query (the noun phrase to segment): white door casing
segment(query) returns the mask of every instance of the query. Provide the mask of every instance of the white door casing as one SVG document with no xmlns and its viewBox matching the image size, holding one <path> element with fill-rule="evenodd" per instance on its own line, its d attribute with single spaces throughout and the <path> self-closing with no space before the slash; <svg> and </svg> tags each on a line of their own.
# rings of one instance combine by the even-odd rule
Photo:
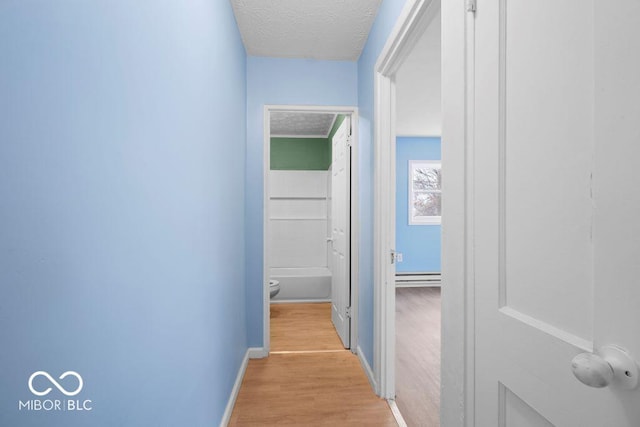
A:
<svg viewBox="0 0 640 427">
<path fill-rule="evenodd" d="M 585 386 L 573 376 L 571 361 L 577 354 L 596 352 L 608 344 L 623 347 L 637 360 L 640 355 L 640 261 L 640 193 L 636 189 L 640 164 L 640 84 L 639 4 L 636 0 L 539 2 L 517 0 L 479 2 L 475 20 L 475 46 L 473 124 L 473 221 L 475 300 L 475 426 L 640 426 L 640 390 L 624 390 L 614 384 L 601 389 Z"/>
<path fill-rule="evenodd" d="M 408 0 L 377 60 L 374 70 L 374 117 L 374 239 L 374 351 L 373 366 L 375 378 L 372 382 L 379 397 L 395 399 L 395 268 L 394 260 L 395 236 L 395 198 L 396 105 L 395 74 L 440 10 L 440 0 Z M 448 303 L 459 309 L 447 312 L 463 319 L 464 313 L 460 309 L 458 296 L 462 296 L 462 288 L 450 273 L 448 278 L 450 289 L 457 294 L 452 298 L 450 292 L 446 295 L 443 287 L 443 329 L 449 327 L 450 321 L 444 308 Z M 462 393 L 462 371 L 452 357 L 447 369 L 455 379 L 456 385 L 447 387 L 447 394 L 458 396 Z M 456 337 L 463 335 L 462 327 L 455 326 L 456 339 L 443 342 L 443 349 L 454 355 L 461 355 L 462 349 Z M 443 220 L 443 237 L 446 230 L 464 233 L 464 225 L 453 215 L 448 221 Z M 462 173 L 456 174 L 464 163 L 454 164 L 450 159 L 446 169 L 455 172 L 448 180 L 449 184 L 462 182 Z M 443 252 L 446 244 L 454 248 L 451 253 L 460 254 L 458 235 L 455 239 L 443 240 Z M 451 263 L 447 267 L 443 256 L 443 285 L 446 267 L 451 271 L 461 271 L 460 267 Z M 451 405 L 451 413 L 454 418 L 459 418 L 460 402 Z M 451 196 L 448 201 L 450 206 L 460 202 Z M 456 71 L 448 73 L 450 77 L 460 77 Z M 454 126 L 447 129 L 461 129 L 457 120 Z M 453 336 L 455 327 L 450 327 Z M 459 5 L 456 1 L 449 5 Z"/>
<path fill-rule="evenodd" d="M 351 179 L 351 193 L 349 197 L 349 207 L 352 217 L 357 218 L 359 210 L 357 194 L 358 194 L 358 107 L 332 106 L 286 105 L 265 105 L 263 111 L 263 151 L 264 155 L 263 172 L 263 207 L 264 211 L 263 220 L 263 302 L 263 347 L 250 348 L 250 358 L 266 358 L 270 350 L 270 297 L 269 286 L 270 270 L 269 257 L 270 207 L 269 201 L 270 175 L 270 114 L 275 111 L 290 112 L 312 112 L 342 114 L 348 116 L 351 122 L 351 162 L 349 166 L 352 174 Z M 358 328 L 357 317 L 359 295 L 358 288 L 354 287 L 351 291 L 350 299 L 351 305 L 350 343 L 352 352 L 356 353 L 358 346 Z M 353 227 L 350 231 L 351 264 L 350 269 L 350 283 L 359 283 L 359 270 L 358 266 L 359 252 L 357 243 L 359 239 L 359 227 Z"/>
<path fill-rule="evenodd" d="M 332 231 L 331 235 L 332 253 L 331 265 L 332 277 L 331 293 L 332 305 L 332 321 L 345 348 L 350 348 L 350 318 L 347 312 L 350 302 L 351 285 L 350 280 L 351 275 L 350 270 L 350 197 L 351 175 L 350 171 L 351 155 L 349 143 L 351 126 L 349 117 L 345 117 L 332 139 L 331 192 L 331 225 Z"/>
</svg>

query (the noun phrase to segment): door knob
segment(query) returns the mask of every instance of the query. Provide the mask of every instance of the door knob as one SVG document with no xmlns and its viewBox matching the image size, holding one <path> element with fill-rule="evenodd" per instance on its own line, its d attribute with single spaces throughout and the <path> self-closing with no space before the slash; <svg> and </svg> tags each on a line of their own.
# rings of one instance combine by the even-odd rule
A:
<svg viewBox="0 0 640 427">
<path fill-rule="evenodd" d="M 572 370 L 577 379 L 586 385 L 598 388 L 609 386 L 626 389 L 633 389 L 637 386 L 638 380 L 638 367 L 635 361 L 624 349 L 611 345 L 601 347 L 597 353 L 582 353 L 574 357 L 572 361 Z"/>
</svg>

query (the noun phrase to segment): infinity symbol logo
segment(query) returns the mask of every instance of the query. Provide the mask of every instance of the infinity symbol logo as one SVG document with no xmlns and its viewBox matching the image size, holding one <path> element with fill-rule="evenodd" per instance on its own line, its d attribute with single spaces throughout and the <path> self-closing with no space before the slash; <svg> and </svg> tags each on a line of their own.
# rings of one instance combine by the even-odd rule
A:
<svg viewBox="0 0 640 427">
<path fill-rule="evenodd" d="M 38 371 L 33 373 L 30 377 L 28 382 L 28 386 L 30 390 L 34 395 L 41 396 L 45 396 L 51 392 L 52 388 L 50 387 L 43 391 L 38 391 L 34 389 L 33 384 L 33 380 L 38 376 L 43 376 L 47 378 L 60 392 L 67 396 L 74 396 L 78 394 L 82 390 L 83 386 L 83 381 L 81 376 L 76 372 L 72 371 L 68 371 L 62 374 L 59 378 L 59 380 L 62 380 L 68 376 L 73 376 L 77 378 L 79 384 L 76 390 L 70 392 L 65 389 L 48 373 L 44 371 Z"/>
</svg>

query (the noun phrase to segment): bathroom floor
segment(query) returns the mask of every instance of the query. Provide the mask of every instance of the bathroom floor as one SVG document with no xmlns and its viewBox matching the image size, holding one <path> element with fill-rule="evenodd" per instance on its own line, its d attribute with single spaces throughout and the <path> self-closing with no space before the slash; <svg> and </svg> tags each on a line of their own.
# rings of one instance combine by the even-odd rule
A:
<svg viewBox="0 0 640 427">
<path fill-rule="evenodd" d="M 329 303 L 309 304 L 271 304 L 271 352 L 268 358 L 250 360 L 234 407 L 229 426 L 365 426 L 379 427 L 398 426 L 386 401 L 377 397 L 371 387 L 356 355 L 344 349 L 331 322 L 331 308 Z"/>
<path fill-rule="evenodd" d="M 286 304 L 271 304 L 271 330 L 270 334 L 271 344 L 271 353 L 278 352 L 332 350 L 345 350 L 331 322 L 331 303 L 308 303 L 303 304 L 289 303 Z"/>
</svg>

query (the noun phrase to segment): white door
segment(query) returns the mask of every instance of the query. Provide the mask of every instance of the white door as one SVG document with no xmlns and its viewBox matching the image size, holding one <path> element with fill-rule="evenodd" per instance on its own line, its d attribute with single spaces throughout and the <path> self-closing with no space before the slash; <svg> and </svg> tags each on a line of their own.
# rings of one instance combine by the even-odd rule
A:
<svg viewBox="0 0 640 427">
<path fill-rule="evenodd" d="M 582 380 L 613 383 L 603 388 L 590 387 L 577 380 L 572 371 L 572 360 L 577 354 L 597 352 L 608 344 L 623 347 L 637 360 L 640 355 L 640 99 L 640 1 L 636 0 L 565 0 L 561 1 L 499 0 L 479 1 L 475 21 L 474 115 L 472 216 L 474 226 L 475 328 L 475 427 L 588 426 L 640 426 L 640 390 L 626 390 L 622 384 L 638 378 L 632 362 L 627 372 L 610 364 L 610 355 L 583 361 Z"/>
<path fill-rule="evenodd" d="M 331 206 L 332 250 L 331 268 L 332 272 L 332 321 L 345 347 L 350 348 L 350 319 L 347 313 L 350 302 L 350 173 L 351 158 L 349 145 L 350 131 L 350 118 L 346 117 L 334 135 L 332 142 L 332 164 L 331 168 L 332 176 L 331 188 L 332 194 Z"/>
</svg>

